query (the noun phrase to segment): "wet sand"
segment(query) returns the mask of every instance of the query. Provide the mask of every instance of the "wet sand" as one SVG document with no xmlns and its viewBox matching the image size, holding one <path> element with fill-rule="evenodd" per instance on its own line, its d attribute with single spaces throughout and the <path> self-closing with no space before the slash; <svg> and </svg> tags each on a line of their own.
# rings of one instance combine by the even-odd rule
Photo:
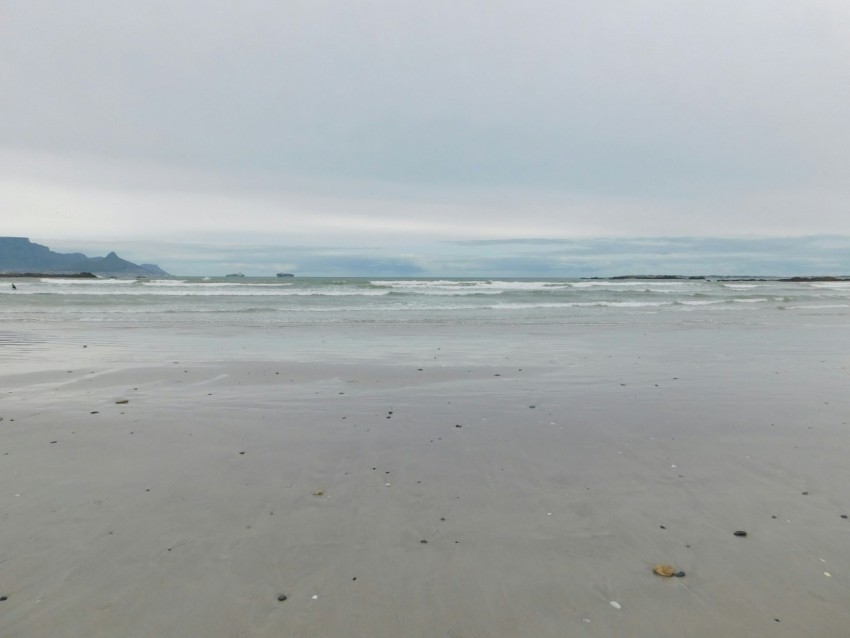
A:
<svg viewBox="0 0 850 638">
<path fill-rule="evenodd" d="M 193 636 L 388 637 L 596 636 L 601 637 L 842 636 L 850 622 L 850 445 L 849 358 L 835 346 L 841 333 L 799 331 L 778 346 L 774 335 L 741 335 L 730 341 L 695 332 L 677 338 L 656 327 L 629 346 L 607 334 L 607 348 L 575 349 L 574 356 L 494 356 L 485 364 L 420 357 L 407 363 L 307 361 L 180 361 L 145 367 L 105 365 L 2 374 L 0 402 L 0 596 L 0 636 Z M 670 563 L 687 574 L 682 578 L 661 578 L 650 571 L 655 563 Z"/>
</svg>

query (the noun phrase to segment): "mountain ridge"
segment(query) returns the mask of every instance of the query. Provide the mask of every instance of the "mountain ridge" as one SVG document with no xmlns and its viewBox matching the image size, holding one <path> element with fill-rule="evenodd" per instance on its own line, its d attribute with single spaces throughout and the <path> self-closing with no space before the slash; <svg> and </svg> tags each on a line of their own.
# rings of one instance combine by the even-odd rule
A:
<svg viewBox="0 0 850 638">
<path fill-rule="evenodd" d="M 102 257 L 89 257 L 82 253 L 60 253 L 52 251 L 46 246 L 32 242 L 27 237 L 0 237 L 0 272 L 13 273 L 35 272 L 46 274 L 68 274 L 84 272 L 94 273 L 103 276 L 160 276 L 169 274 L 155 264 L 135 264 L 120 257 L 113 251 Z"/>
</svg>

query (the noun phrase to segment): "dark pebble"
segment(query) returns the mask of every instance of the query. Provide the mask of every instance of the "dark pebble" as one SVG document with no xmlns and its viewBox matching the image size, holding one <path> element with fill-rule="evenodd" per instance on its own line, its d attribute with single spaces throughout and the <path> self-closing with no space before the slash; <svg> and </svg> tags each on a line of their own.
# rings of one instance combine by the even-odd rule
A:
<svg viewBox="0 0 850 638">
<path fill-rule="evenodd" d="M 809 495 L 809 492 L 808 491 L 804 491 L 803 493 L 802 491 L 802 495 Z"/>
<path fill-rule="evenodd" d="M 749 534 L 747 532 L 742 530 L 739 530 L 734 532 L 734 535 L 740 537 L 745 537 Z"/>
<path fill-rule="evenodd" d="M 287 600 L 287 596 L 284 594 L 280 594 L 277 596 L 277 600 L 281 602 L 285 601 Z"/>
<path fill-rule="evenodd" d="M 456 424 L 455 427 L 458 428 L 462 428 L 462 425 L 460 424 Z"/>
<path fill-rule="evenodd" d="M 423 539 L 419 541 L 421 542 L 419 543 L 423 544 L 427 544 L 429 542 L 425 539 Z"/>
<path fill-rule="evenodd" d="M 243 455 L 245 454 L 245 451 L 239 451 L 241 452 L 238 454 Z"/>
<path fill-rule="evenodd" d="M 848 515 L 846 514 L 844 514 L 840 516 L 842 517 L 840 518 L 844 519 L 848 519 Z"/>
<path fill-rule="evenodd" d="M 666 530 L 667 529 L 664 525 L 660 525 L 660 529 Z"/>
<path fill-rule="evenodd" d="M 0 601 L 4 601 L 8 600 L 8 597 L 6 596 L 0 596 Z"/>
<path fill-rule="evenodd" d="M 680 578 L 685 577 L 685 575 L 686 575 L 684 571 L 678 571 L 673 574 L 673 576 Z"/>
<path fill-rule="evenodd" d="M 54 444 L 58 442 L 55 440 L 50 442 L 52 444 Z"/>
<path fill-rule="evenodd" d="M 91 414 L 97 414 L 100 412 L 96 411 L 92 411 L 92 412 L 89 413 Z"/>
</svg>

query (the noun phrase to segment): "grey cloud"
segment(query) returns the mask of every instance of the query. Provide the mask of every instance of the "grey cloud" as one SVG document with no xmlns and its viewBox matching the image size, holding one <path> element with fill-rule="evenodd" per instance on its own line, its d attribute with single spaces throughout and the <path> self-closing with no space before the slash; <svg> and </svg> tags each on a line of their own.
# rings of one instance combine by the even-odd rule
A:
<svg viewBox="0 0 850 638">
<path fill-rule="evenodd" d="M 8 97 L 0 137 L 13 146 L 79 150 L 249 172 L 260 169 L 297 174 L 435 184 L 540 186 L 570 191 L 669 196 L 734 192 L 771 182 L 805 179 L 819 156 L 811 136 L 831 132 L 817 143 L 839 153 L 848 135 L 843 115 L 848 105 L 848 46 L 833 18 L 840 6 L 822 2 L 801 9 L 769 2 L 692 4 L 656 0 L 631 3 L 496 2 L 428 3 L 290 1 L 277 4 L 252 0 L 230 5 L 189 2 L 94 0 L 83 4 L 42 1 L 7 6 L 0 71 Z"/>
<path fill-rule="evenodd" d="M 634 239 L 604 238 L 550 242 L 540 245 L 519 240 L 515 242 L 500 241 L 467 245 L 448 245 L 444 242 L 399 245 L 395 248 L 265 245 L 251 246 L 214 246 L 167 244 L 148 242 L 70 244 L 37 239 L 56 250 L 84 252 L 91 255 L 105 254 L 108 250 L 117 250 L 121 256 L 136 262 L 155 262 L 171 273 L 187 275 L 213 275 L 236 271 L 265 277 L 283 269 L 304 276 L 385 276 L 572 277 L 632 274 L 733 275 L 850 275 L 850 237 L 814 237 L 795 238 L 756 238 L 738 239 L 675 237 Z"/>
</svg>

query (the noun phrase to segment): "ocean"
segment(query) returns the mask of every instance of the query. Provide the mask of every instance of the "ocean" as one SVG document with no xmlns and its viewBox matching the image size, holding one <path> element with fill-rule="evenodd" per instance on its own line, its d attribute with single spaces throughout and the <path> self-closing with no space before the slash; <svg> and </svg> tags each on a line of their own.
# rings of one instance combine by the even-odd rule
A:
<svg viewBox="0 0 850 638">
<path fill-rule="evenodd" d="M 218 360 L 292 358 L 391 359 L 422 358 L 449 338 L 457 363 L 522 344 L 545 357 L 573 333 L 595 329 L 602 343 L 620 333 L 627 342 L 637 330 L 653 326 L 665 333 L 692 329 L 732 331 L 845 323 L 850 314 L 850 282 L 733 281 L 712 279 L 620 280 L 603 279 L 341 278 L 231 278 L 171 277 L 155 279 L 72 279 L 50 278 L 6 280 L 0 287 L 0 358 L 17 370 L 55 366 L 68 352 L 79 358 L 80 347 L 98 348 L 104 363 L 159 361 L 164 357 Z"/>
</svg>

